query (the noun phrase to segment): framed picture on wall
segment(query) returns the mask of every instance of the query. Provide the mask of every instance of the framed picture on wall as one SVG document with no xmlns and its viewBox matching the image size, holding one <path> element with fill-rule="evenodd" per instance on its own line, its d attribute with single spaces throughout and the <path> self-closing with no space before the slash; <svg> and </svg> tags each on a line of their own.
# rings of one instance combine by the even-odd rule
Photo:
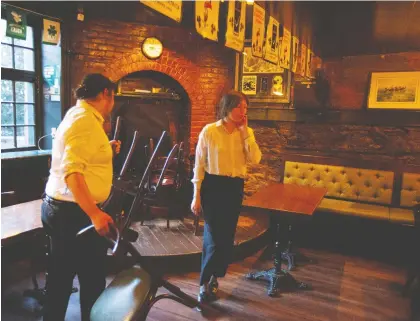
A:
<svg viewBox="0 0 420 321">
<path fill-rule="evenodd" d="M 250 106 L 258 108 L 269 106 L 272 108 L 284 108 L 284 106 L 290 102 L 290 94 L 291 72 L 288 70 L 281 67 L 277 64 L 270 63 L 259 57 L 254 57 L 252 54 L 250 44 L 247 44 L 244 49 L 244 54 L 238 56 L 239 68 L 236 69 L 238 87 L 240 91 L 249 96 Z"/>
<path fill-rule="evenodd" d="M 256 95 L 257 91 L 257 76 L 244 75 L 242 78 L 242 85 L 241 92 L 247 95 Z"/>
<path fill-rule="evenodd" d="M 407 110 L 420 109 L 420 72 L 415 71 L 411 72 L 371 72 L 371 79 L 368 101 L 367 105 L 369 109 L 405 109 Z"/>
</svg>

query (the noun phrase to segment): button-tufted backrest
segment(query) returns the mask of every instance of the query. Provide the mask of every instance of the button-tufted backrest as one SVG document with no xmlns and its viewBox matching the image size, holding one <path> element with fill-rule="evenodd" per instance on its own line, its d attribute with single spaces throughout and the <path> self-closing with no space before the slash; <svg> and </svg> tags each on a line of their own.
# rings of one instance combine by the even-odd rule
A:
<svg viewBox="0 0 420 321">
<path fill-rule="evenodd" d="M 404 207 L 412 207 L 420 203 L 420 174 L 414 173 L 404 173 L 403 176 L 401 191 L 400 205 Z"/>
<path fill-rule="evenodd" d="M 337 166 L 288 161 L 286 161 L 283 182 L 305 185 L 317 186 L 327 188 L 327 197 L 351 200 L 356 200 L 383 204 L 390 205 L 392 201 L 392 196 L 394 173 L 389 171 L 384 171 Z"/>
</svg>

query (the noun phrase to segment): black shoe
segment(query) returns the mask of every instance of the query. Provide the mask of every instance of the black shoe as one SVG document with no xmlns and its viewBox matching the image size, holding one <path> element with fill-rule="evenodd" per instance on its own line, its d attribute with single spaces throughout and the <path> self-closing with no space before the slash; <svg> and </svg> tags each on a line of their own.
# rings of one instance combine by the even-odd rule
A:
<svg viewBox="0 0 420 321">
<path fill-rule="evenodd" d="M 198 295 L 198 302 L 201 303 L 205 303 L 210 301 L 210 296 L 206 288 L 200 288 L 200 291 Z"/>
<path fill-rule="evenodd" d="M 216 278 L 212 278 L 208 285 L 209 293 L 213 296 L 215 297 L 218 291 L 219 286 L 218 282 Z"/>
</svg>

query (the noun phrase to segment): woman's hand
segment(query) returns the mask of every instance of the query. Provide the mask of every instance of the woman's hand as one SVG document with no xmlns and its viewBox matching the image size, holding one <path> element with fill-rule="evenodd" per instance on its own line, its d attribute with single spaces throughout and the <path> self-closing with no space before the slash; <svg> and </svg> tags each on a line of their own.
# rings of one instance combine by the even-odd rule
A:
<svg viewBox="0 0 420 321">
<path fill-rule="evenodd" d="M 243 139 L 247 138 L 248 136 L 248 121 L 247 116 L 246 114 L 241 122 L 237 123 L 237 127 Z"/>
<path fill-rule="evenodd" d="M 199 216 L 201 211 L 201 197 L 199 196 L 197 196 L 193 198 L 191 206 L 191 210 L 195 216 Z"/>
<path fill-rule="evenodd" d="M 119 140 L 111 140 L 110 143 L 112 149 L 115 154 L 119 154 L 120 153 L 121 145 L 121 141 Z"/>
</svg>

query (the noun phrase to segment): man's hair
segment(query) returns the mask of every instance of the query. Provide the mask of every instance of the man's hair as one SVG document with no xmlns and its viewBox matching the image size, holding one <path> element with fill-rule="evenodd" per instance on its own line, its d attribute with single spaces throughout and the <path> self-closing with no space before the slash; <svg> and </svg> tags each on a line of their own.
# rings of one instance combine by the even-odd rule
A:
<svg viewBox="0 0 420 321">
<path fill-rule="evenodd" d="M 75 95 L 76 99 L 86 99 L 95 98 L 98 94 L 102 92 L 106 89 L 108 89 L 110 93 L 116 89 L 116 85 L 110 79 L 99 73 L 93 73 L 85 76 L 81 83 L 75 91 Z"/>
</svg>

